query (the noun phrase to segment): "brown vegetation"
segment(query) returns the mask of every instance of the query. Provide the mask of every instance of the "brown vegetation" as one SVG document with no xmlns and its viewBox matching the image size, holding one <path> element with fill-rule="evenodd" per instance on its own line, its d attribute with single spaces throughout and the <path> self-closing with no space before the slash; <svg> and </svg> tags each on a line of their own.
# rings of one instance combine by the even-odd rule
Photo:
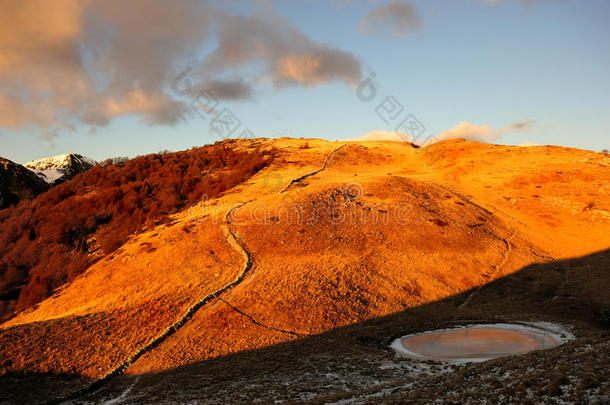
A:
<svg viewBox="0 0 610 405">
<path fill-rule="evenodd" d="M 214 197 L 247 179 L 270 162 L 270 153 L 261 150 L 239 151 L 229 148 L 223 143 L 183 152 L 147 155 L 124 162 L 96 167 L 50 190 L 31 201 L 24 201 L 20 205 L 0 211 L 0 295 L 18 296 L 17 300 L 5 300 L 4 308 L 0 305 L 0 320 L 14 310 L 20 311 L 33 305 L 51 295 L 53 290 L 80 274 L 96 259 L 117 249 L 133 234 L 166 221 L 170 214 L 201 200 Z"/>
</svg>

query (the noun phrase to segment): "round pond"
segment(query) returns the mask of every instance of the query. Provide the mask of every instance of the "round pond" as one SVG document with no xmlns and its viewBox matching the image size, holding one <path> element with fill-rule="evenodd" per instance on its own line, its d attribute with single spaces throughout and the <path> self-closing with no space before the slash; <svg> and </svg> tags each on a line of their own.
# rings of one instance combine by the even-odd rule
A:
<svg viewBox="0 0 610 405">
<path fill-rule="evenodd" d="M 392 344 L 392 348 L 401 354 L 415 359 L 458 362 L 471 362 L 484 361 L 503 356 L 523 354 L 536 350 L 546 349 L 558 346 L 574 337 L 558 325 L 545 323 L 531 324 L 513 324 L 499 323 L 497 324 L 483 324 L 471 325 L 450 329 L 432 331 L 410 335 L 397 339 Z"/>
</svg>

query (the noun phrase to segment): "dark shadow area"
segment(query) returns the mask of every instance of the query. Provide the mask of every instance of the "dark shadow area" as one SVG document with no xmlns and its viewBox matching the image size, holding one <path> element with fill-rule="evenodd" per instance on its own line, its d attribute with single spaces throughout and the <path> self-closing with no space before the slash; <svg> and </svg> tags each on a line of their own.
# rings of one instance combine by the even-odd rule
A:
<svg viewBox="0 0 610 405">
<path fill-rule="evenodd" d="M 46 398 L 53 398 L 75 390 L 76 387 L 88 385 L 93 381 L 89 378 L 76 374 L 31 373 L 9 372 L 0 376 L 0 404 L 16 404 L 43 403 Z"/>
<path fill-rule="evenodd" d="M 331 377 L 327 388 L 320 385 L 325 375 L 335 375 L 340 380 L 351 373 L 358 373 L 371 381 L 391 381 L 388 374 L 377 366 L 384 362 L 409 362 L 397 358 L 388 345 L 394 340 L 403 335 L 473 322 L 543 321 L 554 322 L 570 327 L 577 339 L 557 348 L 465 366 L 457 372 L 427 378 L 426 386 L 412 386 L 403 392 L 398 388 L 392 392 L 392 401 L 409 403 L 440 398 L 451 399 L 455 389 L 476 399 L 476 395 L 491 395 L 490 387 L 480 392 L 486 373 L 516 371 L 517 386 L 498 386 L 497 390 L 507 390 L 506 395 L 526 395 L 528 390 L 536 395 L 567 395 L 564 387 L 568 373 L 578 373 L 575 382 L 579 391 L 607 386 L 609 378 L 608 352 L 610 297 L 610 249 L 584 257 L 528 266 L 515 273 L 485 285 L 466 306 L 456 309 L 471 295 L 470 291 L 390 315 L 258 350 L 247 351 L 186 365 L 175 369 L 136 377 L 127 375 L 116 377 L 82 399 L 96 403 L 103 399 L 116 398 L 129 389 L 127 403 L 203 401 L 224 403 L 249 402 L 256 398 L 266 403 L 278 399 L 297 401 L 322 402 L 343 397 L 349 391 L 355 392 L 350 383 L 338 384 Z M 65 395 L 88 382 L 79 375 L 36 375 L 11 372 L 0 377 L 0 403 L 40 403 Z M 309 397 L 297 397 L 296 393 L 312 393 Z M 600 347 L 605 349 L 596 354 L 595 350 Z"/>
</svg>

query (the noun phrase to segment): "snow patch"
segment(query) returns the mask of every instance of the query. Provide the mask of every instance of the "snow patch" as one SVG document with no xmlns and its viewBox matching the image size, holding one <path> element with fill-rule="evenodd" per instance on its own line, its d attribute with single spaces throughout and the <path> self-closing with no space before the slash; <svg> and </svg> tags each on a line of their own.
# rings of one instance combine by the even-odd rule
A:
<svg viewBox="0 0 610 405">
<path fill-rule="evenodd" d="M 24 164 L 23 166 L 32 171 L 48 183 L 52 184 L 59 180 L 67 176 L 71 177 L 75 174 L 83 171 L 97 164 L 97 162 L 87 157 L 76 154 L 61 154 L 61 155 L 33 160 Z"/>
</svg>

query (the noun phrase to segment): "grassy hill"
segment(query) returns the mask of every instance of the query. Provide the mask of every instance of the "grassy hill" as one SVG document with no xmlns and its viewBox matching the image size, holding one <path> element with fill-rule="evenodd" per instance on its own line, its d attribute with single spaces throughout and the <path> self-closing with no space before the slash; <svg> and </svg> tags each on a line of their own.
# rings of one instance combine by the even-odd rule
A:
<svg viewBox="0 0 610 405">
<path fill-rule="evenodd" d="M 413 362 L 396 359 L 387 346 L 392 339 L 403 334 L 474 320 L 554 321 L 572 328 L 578 339 L 563 347 L 524 356 L 524 365 L 542 362 L 537 379 L 549 378 L 550 367 L 565 366 L 562 376 L 574 370 L 583 385 L 600 383 L 599 373 L 591 376 L 560 357 L 568 350 L 577 350 L 570 359 L 603 368 L 607 361 L 593 353 L 606 347 L 608 298 L 607 251 L 610 246 L 610 163 L 604 154 L 558 147 L 511 147 L 450 140 L 424 148 L 401 142 L 336 142 L 285 139 L 225 142 L 232 153 L 253 153 L 255 165 L 246 165 L 231 188 L 200 204 L 164 217 L 163 223 L 152 223 L 124 236 L 126 242 L 103 256 L 51 297 L 0 325 L 0 367 L 16 393 L 36 380 L 40 390 L 29 394 L 32 400 L 67 393 L 103 377 L 125 374 L 111 379 L 91 398 L 115 398 L 130 387 L 140 402 L 158 401 L 161 391 L 170 398 L 245 401 L 249 398 L 322 401 L 362 396 L 364 402 L 387 397 L 393 400 L 414 400 L 442 394 L 448 400 L 473 394 L 460 391 L 458 378 L 485 378 L 512 370 L 511 360 L 501 359 L 447 373 L 434 364 L 424 380 L 406 372 Z M 274 159 L 266 164 L 261 151 L 273 151 Z M 529 392 L 524 388 L 543 389 L 515 385 L 513 392 Z M 548 387 L 549 394 L 557 395 L 561 388 Z"/>
</svg>

